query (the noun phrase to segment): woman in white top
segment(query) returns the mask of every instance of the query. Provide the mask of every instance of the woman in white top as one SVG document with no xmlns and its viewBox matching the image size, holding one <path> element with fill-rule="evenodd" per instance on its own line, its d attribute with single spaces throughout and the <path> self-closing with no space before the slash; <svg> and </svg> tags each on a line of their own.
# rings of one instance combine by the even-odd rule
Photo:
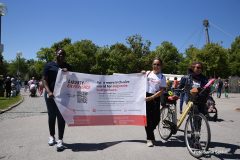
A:
<svg viewBox="0 0 240 160">
<path fill-rule="evenodd" d="M 165 76 L 161 73 L 162 63 L 161 59 L 156 58 L 153 60 L 152 67 L 152 71 L 150 71 L 146 72 L 147 78 L 147 84 L 146 103 L 147 125 L 145 128 L 147 137 L 147 145 L 148 147 L 152 147 L 154 146 L 153 142 L 155 141 L 154 131 L 160 120 L 160 97 L 164 91 L 166 87 L 166 80 Z"/>
</svg>

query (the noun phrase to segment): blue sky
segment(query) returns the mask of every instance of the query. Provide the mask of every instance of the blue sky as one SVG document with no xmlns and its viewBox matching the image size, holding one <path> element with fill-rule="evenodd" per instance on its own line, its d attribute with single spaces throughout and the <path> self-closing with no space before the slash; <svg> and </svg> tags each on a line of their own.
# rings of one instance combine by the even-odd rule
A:
<svg viewBox="0 0 240 160">
<path fill-rule="evenodd" d="M 240 14 L 239 10 L 240 4 L 240 0 L 144 0 L 20 0 L 0 0 L 0 3 L 4 3 L 7 7 L 8 11 L 6 15 L 2 17 L 2 42 L 4 45 L 4 51 L 3 55 L 5 60 L 12 60 L 16 58 L 16 53 L 20 51 L 23 57 L 27 59 L 36 58 L 36 52 L 43 47 L 49 47 L 54 43 L 66 38 L 70 38 L 74 42 L 85 39 L 92 40 L 97 46 L 111 45 L 118 42 L 126 44 L 126 37 L 136 34 L 140 34 L 144 39 L 152 41 L 151 50 L 153 50 L 164 41 L 169 41 L 173 43 L 180 52 L 184 52 L 187 47 L 191 44 L 199 48 L 203 47 L 205 41 L 204 28 L 202 24 L 204 19 L 208 19 L 210 23 L 209 33 L 211 42 L 222 43 L 222 47 L 229 48 L 235 37 L 240 35 Z"/>
</svg>

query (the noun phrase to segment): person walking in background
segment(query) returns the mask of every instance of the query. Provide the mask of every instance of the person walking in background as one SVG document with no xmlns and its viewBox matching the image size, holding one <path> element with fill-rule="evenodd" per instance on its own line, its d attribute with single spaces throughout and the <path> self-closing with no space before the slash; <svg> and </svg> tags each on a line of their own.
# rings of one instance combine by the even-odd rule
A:
<svg viewBox="0 0 240 160">
<path fill-rule="evenodd" d="M 182 92 L 180 95 L 180 104 L 179 105 L 180 109 L 180 113 L 181 115 L 183 110 L 183 106 L 184 102 L 186 102 L 188 98 L 186 92 Z"/>
<path fill-rule="evenodd" d="M 44 85 L 43 87 L 43 83 L 41 79 L 39 82 L 38 88 L 39 96 L 42 96 Z"/>
<path fill-rule="evenodd" d="M 28 81 L 26 79 L 24 82 L 24 92 L 26 92 L 29 87 L 28 85 Z"/>
<path fill-rule="evenodd" d="M 147 146 L 149 147 L 153 147 L 154 145 L 155 140 L 154 131 L 160 120 L 160 97 L 163 93 L 167 86 L 166 83 L 166 79 L 164 75 L 163 75 L 161 71 L 162 65 L 162 60 L 157 58 L 156 57 L 153 61 L 152 66 L 152 71 L 147 71 L 146 76 L 147 74 L 147 81 L 146 106 L 147 126 L 145 126 L 145 129 L 147 137 Z"/>
<path fill-rule="evenodd" d="M 217 90 L 217 98 L 221 98 L 221 94 L 223 85 L 223 83 L 220 77 L 218 77 Z"/>
<path fill-rule="evenodd" d="M 171 87 L 172 84 L 169 78 L 167 78 L 166 83 L 167 87 L 166 88 L 167 90 L 171 90 L 172 85 Z"/>
<path fill-rule="evenodd" d="M 240 93 L 240 80 L 238 80 L 238 93 Z"/>
<path fill-rule="evenodd" d="M 71 71 L 71 68 L 69 64 L 65 62 L 65 58 L 66 54 L 64 50 L 59 48 L 56 52 L 56 61 L 50 62 L 45 65 L 43 73 L 43 84 L 45 89 L 45 93 L 44 95 L 47 107 L 48 113 L 48 122 L 50 135 L 48 143 L 50 147 L 51 146 L 55 145 L 57 143 L 56 148 L 57 146 L 57 151 L 62 151 L 66 148 L 63 145 L 63 139 L 65 127 L 65 121 L 62 116 L 54 100 L 54 95 L 53 95 L 55 83 L 56 81 L 58 70 L 61 69 L 64 71 Z M 55 129 L 56 117 L 58 121 L 58 141 L 55 140 Z"/>
<path fill-rule="evenodd" d="M 174 77 L 173 86 L 172 85 L 173 90 L 178 88 L 179 82 L 177 79 L 177 77 Z"/>
<path fill-rule="evenodd" d="M 5 81 L 5 88 L 6 94 L 6 98 L 10 98 L 11 94 L 12 87 L 11 86 L 11 80 L 9 76 L 8 76 L 6 80 Z"/>
<path fill-rule="evenodd" d="M 224 82 L 224 88 L 225 98 L 228 98 L 229 90 L 229 84 L 227 78 Z"/>
</svg>

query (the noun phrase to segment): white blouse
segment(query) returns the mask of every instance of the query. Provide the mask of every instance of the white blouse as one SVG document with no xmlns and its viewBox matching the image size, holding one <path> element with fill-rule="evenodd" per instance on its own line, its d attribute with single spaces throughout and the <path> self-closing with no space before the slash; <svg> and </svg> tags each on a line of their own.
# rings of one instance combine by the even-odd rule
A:
<svg viewBox="0 0 240 160">
<path fill-rule="evenodd" d="M 166 83 L 166 78 L 162 73 L 156 74 L 151 71 L 148 71 L 147 74 L 147 90 L 146 88 L 147 93 L 155 94 L 156 92 L 160 91 L 161 88 L 165 88 L 167 86 Z"/>
</svg>

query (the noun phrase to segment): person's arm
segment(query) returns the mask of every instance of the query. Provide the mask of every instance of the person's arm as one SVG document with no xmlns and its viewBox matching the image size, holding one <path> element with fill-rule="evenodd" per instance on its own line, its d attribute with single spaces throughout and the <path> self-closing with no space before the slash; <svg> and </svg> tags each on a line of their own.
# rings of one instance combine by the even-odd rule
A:
<svg viewBox="0 0 240 160">
<path fill-rule="evenodd" d="M 154 95 L 147 97 L 146 96 L 146 101 L 150 101 L 155 99 L 156 98 L 160 97 L 165 89 L 163 88 L 161 88 L 160 91 L 156 92 Z"/>
<path fill-rule="evenodd" d="M 49 77 L 43 76 L 42 80 L 43 84 L 44 87 L 47 93 L 49 98 L 53 98 L 54 96 L 52 92 L 49 87 L 49 85 L 47 81 L 47 78 Z"/>
<path fill-rule="evenodd" d="M 53 98 L 54 96 L 51 90 L 50 89 L 48 82 L 48 74 L 49 66 L 50 65 L 46 64 L 43 71 L 43 75 L 42 79 L 43 87 L 44 87 L 46 92 L 47 92 L 49 98 Z"/>
</svg>

